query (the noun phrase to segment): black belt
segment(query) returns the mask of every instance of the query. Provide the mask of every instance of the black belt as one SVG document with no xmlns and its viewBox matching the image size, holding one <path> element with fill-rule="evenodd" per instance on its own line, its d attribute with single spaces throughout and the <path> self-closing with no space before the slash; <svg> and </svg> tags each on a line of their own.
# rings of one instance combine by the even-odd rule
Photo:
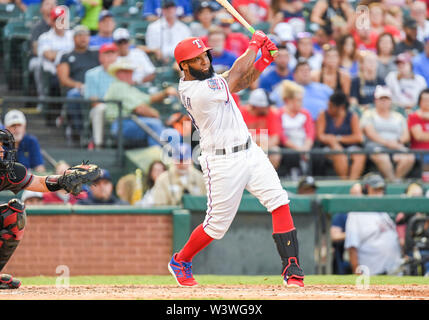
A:
<svg viewBox="0 0 429 320">
<path fill-rule="evenodd" d="M 241 145 L 235 146 L 232 149 L 232 153 L 235 153 L 243 150 L 247 150 L 250 146 L 251 142 L 251 138 L 249 137 L 246 143 Z M 216 149 L 215 151 L 215 155 L 223 155 L 227 154 L 227 152 L 225 148 L 221 149 Z"/>
</svg>

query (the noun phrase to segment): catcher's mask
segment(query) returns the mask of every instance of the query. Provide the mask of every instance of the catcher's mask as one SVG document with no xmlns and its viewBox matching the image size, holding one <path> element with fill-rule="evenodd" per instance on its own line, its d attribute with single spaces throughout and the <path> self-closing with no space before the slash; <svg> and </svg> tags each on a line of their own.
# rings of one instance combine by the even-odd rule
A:
<svg viewBox="0 0 429 320">
<path fill-rule="evenodd" d="M 5 129 L 0 129 L 0 142 L 2 145 L 2 157 L 0 157 L 0 174 L 3 175 L 8 174 L 11 178 L 15 178 L 14 165 L 16 161 L 16 155 L 15 140 L 12 134 L 9 130 Z"/>
</svg>

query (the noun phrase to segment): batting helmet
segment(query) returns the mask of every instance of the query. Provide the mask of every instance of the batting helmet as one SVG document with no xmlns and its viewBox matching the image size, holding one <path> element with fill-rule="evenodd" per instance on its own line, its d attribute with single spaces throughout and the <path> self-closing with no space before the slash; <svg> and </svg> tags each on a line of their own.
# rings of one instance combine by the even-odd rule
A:
<svg viewBox="0 0 429 320">
<path fill-rule="evenodd" d="M 206 47 L 204 43 L 201 39 L 196 37 L 188 38 L 183 40 L 178 43 L 175 49 L 174 54 L 176 61 L 180 66 L 181 61 L 182 62 L 196 57 L 202 53 L 207 51 L 211 49 L 210 47 Z"/>
</svg>

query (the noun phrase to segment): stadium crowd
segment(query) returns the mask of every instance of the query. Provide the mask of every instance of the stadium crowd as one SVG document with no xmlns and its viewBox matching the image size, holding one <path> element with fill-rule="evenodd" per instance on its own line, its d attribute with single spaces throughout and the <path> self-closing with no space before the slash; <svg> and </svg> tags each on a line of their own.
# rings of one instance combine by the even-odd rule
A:
<svg viewBox="0 0 429 320">
<path fill-rule="evenodd" d="M 231 0 L 232 4 L 255 29 L 262 29 L 275 42 L 279 50 L 274 62 L 251 87 L 233 96 L 256 142 L 263 147 L 280 176 L 295 178 L 315 173 L 309 168 L 331 164 L 334 173 L 339 179 L 360 180 L 368 170 L 378 171 L 387 182 L 402 182 L 420 164 L 425 172 L 429 170 L 429 0 L 364 0 L 360 1 L 334 0 Z M 90 148 L 104 148 L 106 135 L 118 135 L 118 106 L 112 100 L 122 100 L 123 114 L 122 132 L 128 146 L 151 146 L 160 144 L 138 125 L 139 120 L 159 136 L 166 133 L 179 143 L 176 164 L 169 167 L 161 161 L 154 161 L 144 178 L 144 187 L 136 197 L 137 182 L 134 173 L 123 177 L 117 183 L 115 195 L 110 173 L 104 170 L 98 186 L 93 186 L 83 198 L 73 198 L 59 192 L 49 197 L 35 194 L 28 198 L 42 199 L 43 203 L 120 204 L 128 203 L 144 206 L 179 204 L 183 194 L 205 195 L 201 172 L 192 165 L 191 146 L 183 142 L 194 130 L 186 127 L 187 114 L 158 107 L 178 98 L 177 87 L 180 71 L 174 60 L 174 48 L 179 41 L 190 36 L 200 37 L 212 50 L 214 71 L 221 73 L 230 68 L 236 59 L 248 48 L 249 34 L 216 1 L 184 0 L 146 0 L 142 2 L 127 0 L 69 0 L 60 3 L 55 0 L 1 0 L 0 3 L 14 3 L 24 12 L 35 6 L 40 6 L 40 18 L 31 28 L 31 57 L 29 65 L 39 97 L 56 96 L 87 99 L 91 102 L 89 111 L 76 101 L 49 107 L 46 125 L 59 126 L 61 117 L 65 112 L 71 139 L 79 142 L 86 121 L 92 125 Z M 64 18 L 72 12 L 75 16 L 69 28 L 64 28 Z M 357 236 L 353 234 L 346 242 L 346 247 L 354 248 Z M 15 125 L 25 125 L 25 117 L 19 113 Z M 329 154 L 309 154 L 317 148 Z M 409 150 L 428 151 L 421 155 Z M 344 219 L 339 222 L 344 232 Z M 356 230 L 360 224 L 355 217 Z M 38 162 L 37 169 L 44 170 Z M 65 170 L 59 165 L 57 171 Z M 393 225 L 386 220 L 389 228 Z"/>
</svg>

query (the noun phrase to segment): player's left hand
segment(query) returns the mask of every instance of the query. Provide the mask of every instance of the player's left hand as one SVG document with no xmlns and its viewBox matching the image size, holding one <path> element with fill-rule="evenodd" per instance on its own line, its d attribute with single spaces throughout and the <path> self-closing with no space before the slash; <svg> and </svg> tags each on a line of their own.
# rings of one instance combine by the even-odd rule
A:
<svg viewBox="0 0 429 320">
<path fill-rule="evenodd" d="M 257 52 L 266 42 L 268 39 L 267 35 L 262 31 L 260 30 L 256 30 L 253 34 L 251 40 L 249 44 L 249 48 Z"/>
<path fill-rule="evenodd" d="M 269 39 L 267 39 L 267 40 L 261 49 L 262 54 L 262 58 L 269 60 L 269 63 L 273 62 L 274 58 L 278 55 L 278 49 L 276 45 Z M 271 51 L 275 51 L 277 52 L 273 55 L 271 55 Z"/>
<path fill-rule="evenodd" d="M 93 164 L 82 163 L 82 164 L 74 166 L 65 171 L 63 175 L 58 179 L 58 184 L 61 188 L 74 195 L 78 195 L 82 190 L 82 186 L 87 183 L 91 183 L 95 180 L 100 176 L 101 172 L 98 166 Z"/>
</svg>

